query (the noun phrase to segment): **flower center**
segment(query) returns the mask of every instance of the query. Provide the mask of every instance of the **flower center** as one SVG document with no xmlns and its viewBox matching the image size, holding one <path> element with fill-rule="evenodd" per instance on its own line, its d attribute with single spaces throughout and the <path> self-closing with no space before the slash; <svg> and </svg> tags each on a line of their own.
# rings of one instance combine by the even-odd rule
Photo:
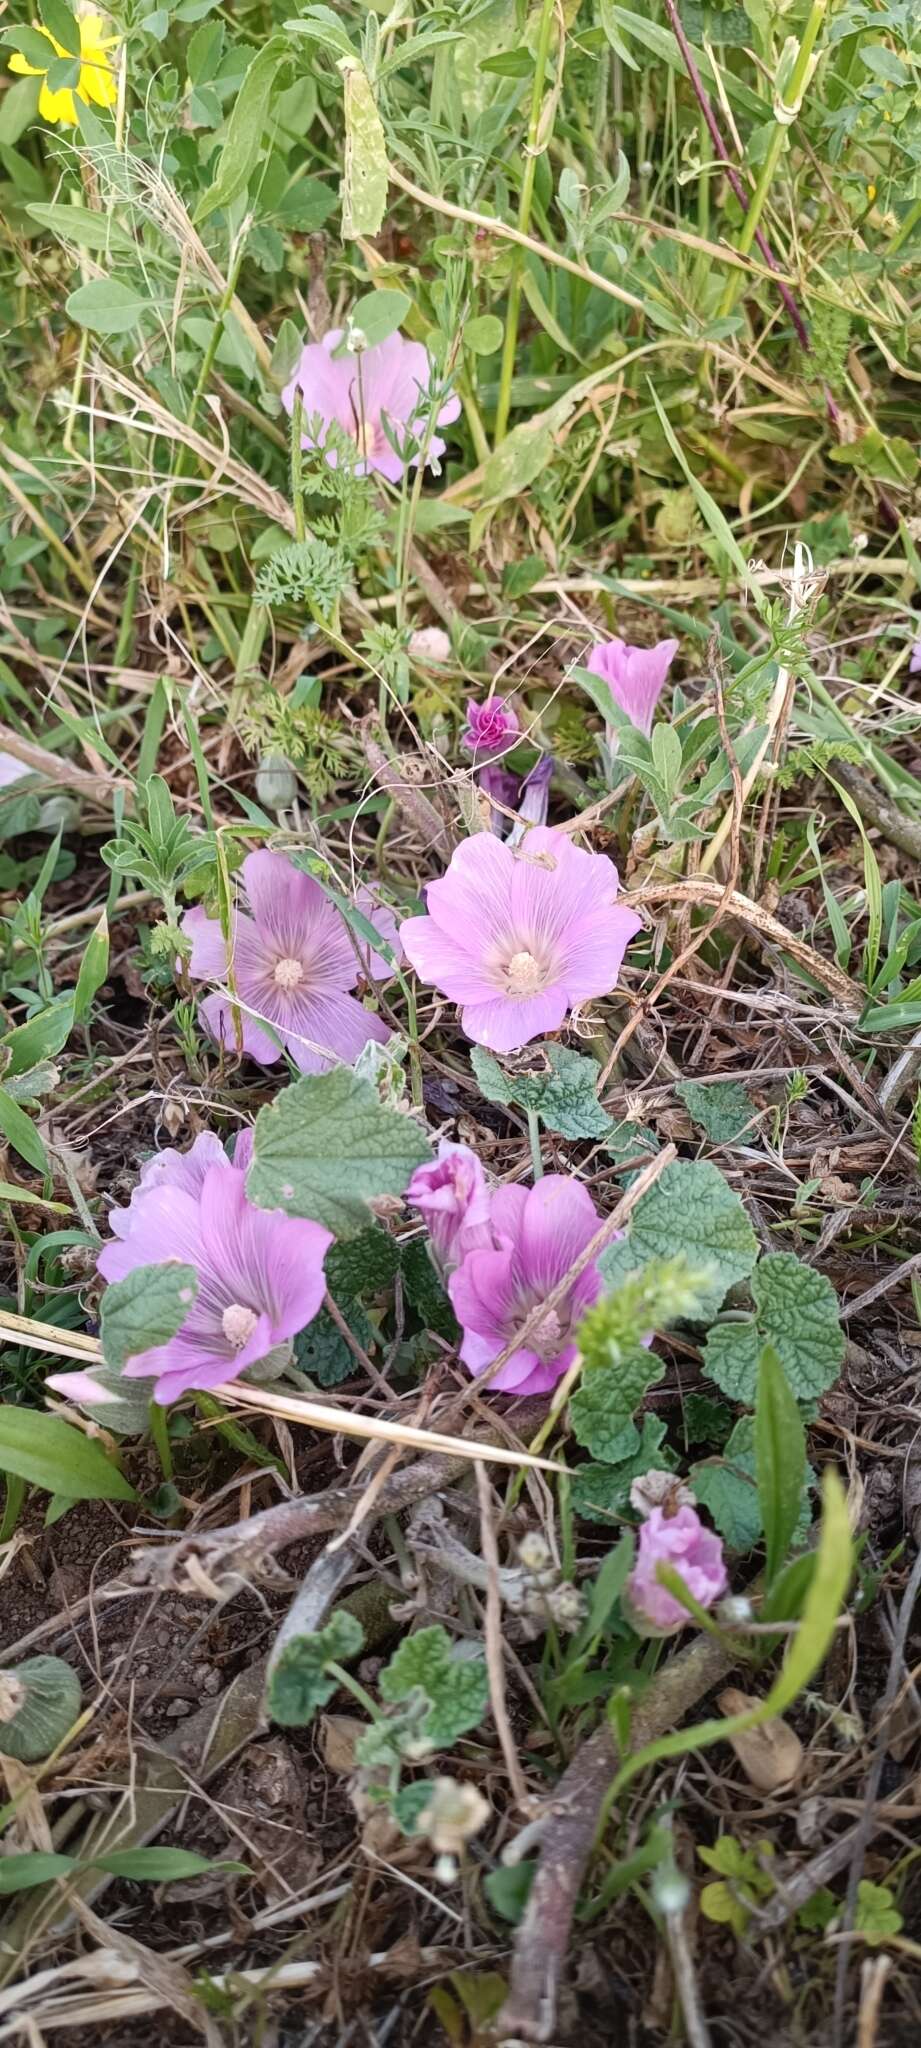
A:
<svg viewBox="0 0 921 2048">
<path fill-rule="evenodd" d="M 232 1303 L 223 1310 L 221 1321 L 223 1332 L 230 1345 L 237 1351 L 242 1350 L 249 1341 L 258 1322 L 258 1316 L 251 1308 L 237 1303 Z"/>
<path fill-rule="evenodd" d="M 542 987 L 544 979 L 544 970 L 541 964 L 530 951 L 522 950 L 512 955 L 506 967 L 506 985 L 508 994 L 515 998 L 524 998 L 534 995 Z"/>
<path fill-rule="evenodd" d="M 369 459 L 374 452 L 377 438 L 375 425 L 367 419 L 363 419 L 352 426 L 351 430 L 359 455 L 363 459 Z"/>
<path fill-rule="evenodd" d="M 545 1313 L 527 1340 L 529 1346 L 538 1356 L 542 1363 L 548 1363 L 558 1356 L 563 1347 L 564 1331 L 560 1316 L 555 1310 L 549 1309 Z"/>
<path fill-rule="evenodd" d="M 299 986 L 304 974 L 304 967 L 301 961 L 292 957 L 284 957 L 277 962 L 274 969 L 273 978 L 278 988 L 286 993 L 291 993 Z"/>
</svg>

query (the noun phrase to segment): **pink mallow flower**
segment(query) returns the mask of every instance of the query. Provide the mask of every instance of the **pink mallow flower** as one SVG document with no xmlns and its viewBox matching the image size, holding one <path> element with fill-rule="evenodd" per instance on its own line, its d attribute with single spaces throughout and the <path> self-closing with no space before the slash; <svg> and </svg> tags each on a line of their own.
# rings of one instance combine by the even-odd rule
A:
<svg viewBox="0 0 921 2048">
<path fill-rule="evenodd" d="M 135 1197 L 123 1215 L 131 1218 L 130 1227 L 102 1248 L 96 1268 L 111 1283 L 145 1266 L 177 1261 L 195 1268 L 199 1287 L 184 1323 L 170 1342 L 131 1357 L 123 1369 L 125 1378 L 155 1377 L 154 1400 L 166 1405 L 191 1388 L 206 1389 L 231 1379 L 298 1334 L 316 1316 L 325 1296 L 324 1257 L 333 1237 L 318 1224 L 254 1206 L 246 1197 L 244 1172 L 225 1160 L 207 1166 L 195 1193 L 173 1168 Z M 171 1155 L 187 1163 L 192 1155 Z M 202 1161 L 201 1139 L 195 1170 Z"/>
<path fill-rule="evenodd" d="M 678 1599 L 656 1578 L 659 1564 L 669 1564 L 679 1575 L 698 1604 L 708 1609 L 725 1592 L 728 1581 L 720 1537 L 702 1523 L 694 1507 L 686 1504 L 670 1515 L 660 1506 L 653 1507 L 639 1528 L 637 1560 L 627 1582 L 626 1591 L 631 1621 L 641 1634 L 668 1635 L 690 1624 L 692 1618 Z"/>
<path fill-rule="evenodd" d="M 506 1348 L 531 1314 L 561 1282 L 601 1225 L 586 1187 L 568 1176 L 548 1174 L 529 1190 L 517 1185 L 499 1189 L 491 1199 L 492 1248 L 472 1249 L 448 1281 L 448 1292 L 464 1334 L 459 1357 L 475 1377 L 481 1375 Z M 524 1346 L 516 1346 L 489 1386 L 519 1394 L 547 1392 L 557 1384 L 577 1354 L 572 1331 L 599 1296 L 603 1285 L 597 1265 L 591 1264 L 575 1279 L 562 1301 L 547 1309 Z"/>
<path fill-rule="evenodd" d="M 468 1038 L 497 1052 L 511 1052 L 560 1027 L 571 1007 L 613 991 L 627 945 L 641 926 L 637 915 L 617 902 L 619 885 L 616 867 L 607 857 L 576 848 L 566 833 L 535 826 L 516 851 L 487 832 L 471 836 L 455 850 L 446 874 L 426 887 L 427 915 L 404 920 L 399 934 L 406 954 L 417 974 L 462 1007 L 461 1022 Z"/>
<path fill-rule="evenodd" d="M 269 1025 L 302 1072 L 321 1073 L 339 1061 L 352 1063 L 370 1039 L 385 1044 L 391 1032 L 350 993 L 360 975 L 359 959 L 342 918 L 315 881 L 279 854 L 263 851 L 249 854 L 242 864 L 242 880 L 248 911 L 235 910 L 230 945 L 239 1011 L 242 1050 L 267 1066 L 282 1057 L 279 1046 L 262 1025 Z M 219 922 L 197 907 L 185 912 L 181 927 L 193 944 L 188 968 L 193 979 L 225 983 L 228 975 L 228 951 Z M 215 992 L 201 1002 L 198 1015 L 212 1037 L 231 1050 L 236 1044 L 231 997 Z M 382 956 L 370 955 L 371 971 L 391 972 Z M 393 928 L 382 921 L 381 936 L 390 939 Z"/>
<path fill-rule="evenodd" d="M 354 441 L 358 456 L 357 473 L 377 472 L 398 484 L 407 466 L 417 467 L 425 433 L 430 410 L 429 394 L 436 369 L 426 347 L 395 332 L 386 340 L 359 353 L 333 354 L 344 337 L 342 329 L 332 329 L 319 342 L 305 344 L 295 373 L 280 395 L 286 411 L 293 414 L 295 394 L 299 390 L 306 424 L 317 415 L 327 429 L 333 423 Z M 455 421 L 461 411 L 460 399 L 452 393 L 440 406 L 435 424 L 440 427 Z M 443 454 L 446 442 L 433 432 L 428 441 L 426 462 L 433 462 Z M 327 435 L 316 441 L 308 430 L 302 437 L 302 447 L 324 449 Z M 337 450 L 329 448 L 326 459 L 332 467 L 337 465 Z M 397 448 L 388 437 L 385 420 Z"/>
<path fill-rule="evenodd" d="M 462 1261 L 469 1250 L 491 1247 L 490 1202 L 482 1164 L 470 1146 L 442 1139 L 439 1144 L 437 1161 L 416 1169 L 407 1188 L 407 1201 L 420 1211 L 428 1229 L 430 1241 L 443 1273 L 449 1275 Z"/>
<path fill-rule="evenodd" d="M 676 639 L 666 639 L 649 648 L 638 647 L 616 638 L 606 643 L 595 644 L 583 666 L 608 684 L 615 702 L 636 728 L 648 738 L 651 734 L 654 714 L 670 666 L 680 644 Z"/>
<path fill-rule="evenodd" d="M 520 733 L 519 719 L 513 706 L 500 697 L 493 696 L 480 703 L 470 701 L 467 708 L 467 722 L 461 736 L 461 745 L 480 762 L 491 761 L 514 745 Z"/>
</svg>

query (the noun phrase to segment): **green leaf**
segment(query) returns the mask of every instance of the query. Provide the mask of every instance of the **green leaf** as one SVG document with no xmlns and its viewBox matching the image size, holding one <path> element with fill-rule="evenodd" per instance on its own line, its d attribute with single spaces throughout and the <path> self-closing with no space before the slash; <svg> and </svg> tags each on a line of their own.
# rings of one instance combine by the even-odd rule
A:
<svg viewBox="0 0 921 2048">
<path fill-rule="evenodd" d="M 48 90 L 54 93 L 65 90 L 74 90 L 79 84 L 81 73 L 81 61 L 69 54 L 61 57 L 54 57 L 48 67 L 47 76 Z"/>
<path fill-rule="evenodd" d="M 501 320 L 494 314 L 484 314 L 467 321 L 463 329 L 463 346 L 477 356 L 488 356 L 496 353 L 502 345 L 504 330 Z M 541 559 L 540 575 L 544 573 L 545 565 Z"/>
<path fill-rule="evenodd" d="M 732 1420 L 731 1412 L 725 1404 L 714 1400 L 702 1393 L 690 1393 L 685 1400 L 682 1417 L 686 1438 L 689 1443 L 722 1443 L 728 1434 Z"/>
<path fill-rule="evenodd" d="M 456 1652 L 445 1629 L 438 1624 L 418 1630 L 405 1639 L 379 1677 L 381 1697 L 391 1703 L 405 1700 L 418 1688 L 431 1703 L 421 1730 L 421 1738 L 437 1749 L 449 1746 L 457 1737 L 480 1723 L 489 1701 L 489 1685 L 486 1664 L 481 1658 L 465 1659 Z"/>
<path fill-rule="evenodd" d="M 754 1426 L 755 1469 L 766 1547 L 766 1577 L 769 1588 L 786 1560 L 787 1551 L 799 1519 L 802 1488 L 802 1474 L 806 1456 L 805 1433 L 800 1412 L 775 1352 L 768 1344 L 761 1354 Z"/>
<path fill-rule="evenodd" d="M 643 1348 L 628 1354 L 616 1365 L 595 1367 L 585 1373 L 571 1400 L 570 1409 L 573 1432 L 578 1443 L 595 1457 L 617 1466 L 633 1456 L 640 1444 L 640 1436 L 632 1419 L 649 1386 L 661 1379 L 664 1373 L 664 1361 Z"/>
<path fill-rule="evenodd" d="M 683 1252 L 694 1268 L 714 1267 L 714 1279 L 701 1293 L 697 1316 L 706 1323 L 717 1313 L 729 1288 L 749 1277 L 757 1257 L 757 1241 L 740 1200 L 711 1161 L 676 1161 L 668 1166 L 634 1211 L 627 1238 L 605 1250 L 598 1261 L 607 1286 L 614 1286 L 627 1273 L 650 1258 Z"/>
<path fill-rule="evenodd" d="M 604 1523 L 621 1517 L 629 1510 L 629 1495 L 632 1482 L 650 1468 L 674 1470 L 676 1460 L 668 1445 L 663 1442 L 666 1432 L 665 1422 L 658 1418 L 645 1413 L 636 1447 L 630 1455 L 615 1463 L 589 1463 L 581 1465 L 573 1472 L 571 1483 L 572 1509 L 584 1519 Z"/>
<path fill-rule="evenodd" d="M 557 1044 L 545 1042 L 530 1048 L 529 1058 L 535 1063 L 533 1072 L 508 1074 L 493 1055 L 483 1047 L 473 1047 L 470 1060 L 483 1093 L 488 1101 L 517 1105 L 536 1112 L 548 1129 L 570 1139 L 606 1137 L 612 1128 L 611 1119 L 599 1103 L 596 1090 L 601 1070 L 596 1061 Z"/>
<path fill-rule="evenodd" d="M 358 1620 L 345 1607 L 334 1611 L 324 1628 L 312 1634 L 296 1637 L 287 1643 L 269 1671 L 266 1700 L 266 1709 L 271 1719 L 282 1726 L 298 1727 L 307 1725 L 319 1707 L 326 1704 L 337 1689 L 339 1679 L 326 1673 L 329 1662 L 339 1664 L 358 1655 L 364 1644 L 364 1633 Z"/>
<path fill-rule="evenodd" d="M 68 1855 L 51 1852 L 28 1852 L 0 1857 L 0 1895 L 8 1895 L 49 1883 L 74 1871 L 77 1867 L 76 1859 Z"/>
<path fill-rule="evenodd" d="M 350 1299 L 378 1294 L 390 1286 L 400 1266 L 401 1248 L 389 1234 L 375 1224 L 344 1243 L 334 1243 L 326 1256 L 325 1269 L 330 1290 L 337 1297 L 341 1294 Z"/>
<path fill-rule="evenodd" d="M 111 1851 L 92 1858 L 93 1867 L 126 1879 L 162 1883 L 193 1877 L 209 1872 L 244 1872 L 248 1866 L 239 1862 L 215 1861 L 198 1853 L 174 1847 L 150 1847 Z"/>
<path fill-rule="evenodd" d="M 51 1164 L 40 1135 L 30 1119 L 14 1100 L 7 1090 L 0 1086 L 0 1133 L 26 1162 L 42 1175 L 51 1175 Z"/>
<path fill-rule="evenodd" d="M 65 306 L 66 313 L 77 324 L 101 335 L 113 335 L 127 332 L 136 327 L 147 309 L 147 301 L 129 286 L 114 279 L 98 278 L 81 285 L 68 296 Z"/>
<path fill-rule="evenodd" d="M 81 1020 L 89 1011 L 94 998 L 105 981 L 108 970 L 109 956 L 109 932 L 106 914 L 103 910 L 87 944 L 81 963 L 74 995 L 74 1017 Z"/>
<path fill-rule="evenodd" d="M 762 1535 L 761 1509 L 753 1471 L 748 1471 L 740 1458 L 731 1462 L 708 1462 L 692 1466 L 688 1477 L 699 1504 L 707 1509 L 726 1545 L 731 1550 L 746 1554 L 755 1547 Z"/>
<path fill-rule="evenodd" d="M 500 1865 L 483 1879 L 483 1890 L 494 1912 L 503 1920 L 517 1927 L 524 1915 L 537 1867 L 536 1861 L 526 1859 L 508 1866 Z"/>
<path fill-rule="evenodd" d="M 314 5 L 307 8 L 303 15 L 286 22 L 285 27 L 288 32 L 309 37 L 342 57 L 355 57 L 354 47 L 336 14 L 324 5 Z"/>
<path fill-rule="evenodd" d="M 195 210 L 196 225 L 207 219 L 219 208 L 228 208 L 245 189 L 259 157 L 263 134 L 271 115 L 276 77 L 287 55 L 282 37 L 274 36 L 252 58 L 231 110 L 214 179 Z"/>
<path fill-rule="evenodd" d="M 406 1297 L 426 1328 L 444 1337 L 452 1343 L 458 1340 L 459 1329 L 450 1300 L 436 1271 L 424 1240 L 414 1239 L 401 1246 L 401 1268 Z"/>
<path fill-rule="evenodd" d="M 399 327 L 412 305 L 411 297 L 403 291 L 382 288 L 363 295 L 352 308 L 351 323 L 365 335 L 367 346 L 375 346 L 387 340 Z"/>
<path fill-rule="evenodd" d="M 65 1494 L 72 1499 L 134 1500 L 134 1490 L 97 1440 L 89 1439 L 61 1419 L 41 1411 L 4 1405 L 0 1407 L 0 1471 L 12 1473 L 48 1492 Z"/>
<path fill-rule="evenodd" d="M 341 187 L 343 240 L 378 235 L 386 209 L 389 173 L 385 136 L 370 83 L 364 70 L 353 56 L 340 58 L 339 68 L 343 76 L 345 135 L 344 173 Z"/>
<path fill-rule="evenodd" d="M 675 1091 L 690 1115 L 714 1144 L 721 1145 L 735 1143 L 751 1123 L 757 1113 L 744 1088 L 736 1081 L 719 1082 L 708 1085 L 692 1081 L 677 1083 Z"/>
<path fill-rule="evenodd" d="M 769 1343 L 776 1352 L 794 1395 L 802 1402 L 814 1399 L 834 1383 L 844 1358 L 844 1336 L 840 1326 L 837 1297 L 827 1278 L 789 1253 L 766 1254 L 758 1263 L 750 1281 L 756 1316 L 745 1322 L 718 1324 L 709 1333 L 704 1351 L 704 1369 L 725 1394 L 750 1406 L 754 1402 L 762 1346 Z"/>
<path fill-rule="evenodd" d="M 895 1906 L 893 1893 L 888 1886 L 875 1884 L 869 1880 L 863 1879 L 859 1882 L 854 1925 L 856 1930 L 870 1946 L 878 1946 L 890 1936 L 899 1934 L 903 1925 L 903 1917 Z"/>
<path fill-rule="evenodd" d="M 298 1368 L 323 1387 L 335 1386 L 352 1377 L 360 1370 L 356 1358 L 327 1309 L 321 1308 L 315 1319 L 295 1338 L 295 1357 Z M 336 1305 L 357 1342 L 367 1351 L 375 1345 L 375 1332 L 359 1304 L 336 1293 Z"/>
<path fill-rule="evenodd" d="M 64 0 L 40 0 L 40 10 L 43 24 L 64 52 L 79 56 L 81 46 L 80 32 L 71 10 L 64 4 Z"/>
<path fill-rule="evenodd" d="M 2 39 L 5 45 L 21 53 L 29 63 L 42 72 L 46 72 L 55 54 L 47 38 L 38 29 L 26 26 L 5 28 Z"/>
<path fill-rule="evenodd" d="M 1 1043 L 9 1059 L 4 1073 L 7 1078 L 23 1074 L 45 1060 L 51 1059 L 62 1049 L 71 1031 L 74 1019 L 74 999 L 68 995 L 53 1003 L 7 1034 Z"/>
<path fill-rule="evenodd" d="M 24 211 L 41 226 L 55 233 L 63 240 L 96 253 L 133 252 L 135 245 L 131 237 L 108 212 L 96 213 L 85 207 L 56 202 L 28 205 Z"/>
<path fill-rule="evenodd" d="M 139 1354 L 169 1342 L 186 1321 L 198 1292 L 198 1277 L 195 1268 L 174 1261 L 137 1268 L 123 1280 L 109 1285 L 103 1293 L 101 1311 L 101 1338 L 104 1357 L 108 1366 L 119 1368 Z"/>
<path fill-rule="evenodd" d="M 402 1193 L 416 1167 L 432 1157 L 429 1142 L 411 1116 L 383 1107 L 373 1086 L 341 1065 L 322 1075 L 308 1075 L 277 1094 L 273 1102 L 260 1111 L 255 1124 L 253 1163 L 247 1178 L 247 1195 L 258 1205 L 317 1220 L 342 1238 L 368 1226 L 367 1201 L 377 1196 Z"/>
</svg>

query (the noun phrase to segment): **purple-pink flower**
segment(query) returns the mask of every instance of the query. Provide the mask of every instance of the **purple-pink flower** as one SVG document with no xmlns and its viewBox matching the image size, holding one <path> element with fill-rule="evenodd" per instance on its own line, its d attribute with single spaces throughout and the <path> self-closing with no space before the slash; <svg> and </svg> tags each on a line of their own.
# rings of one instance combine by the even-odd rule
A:
<svg viewBox="0 0 921 2048">
<path fill-rule="evenodd" d="M 909 674 L 916 674 L 921 673 L 921 637 L 913 643 L 910 651 L 909 668 Z"/>
<path fill-rule="evenodd" d="M 615 702 L 636 728 L 648 738 L 651 734 L 654 714 L 671 663 L 678 650 L 679 641 L 667 638 L 650 648 L 637 647 L 615 637 L 612 641 L 593 646 L 584 666 L 608 684 Z"/>
<path fill-rule="evenodd" d="M 263 1026 L 269 1025 L 302 1072 L 320 1073 L 338 1061 L 353 1062 L 369 1040 L 386 1043 L 390 1031 L 350 993 L 360 976 L 359 960 L 343 920 L 316 881 L 276 853 L 262 851 L 249 854 L 242 864 L 242 885 L 248 909 L 234 911 L 229 952 L 219 923 L 198 906 L 185 913 L 181 927 L 193 944 L 188 968 L 193 979 L 225 984 L 232 961 L 243 1051 L 267 1066 L 281 1058 L 281 1047 Z M 213 1038 L 230 1049 L 236 1045 L 231 996 L 214 992 L 201 1002 L 198 1014 Z M 395 934 L 395 921 L 365 899 L 360 906 L 388 940 Z M 381 955 L 366 956 L 369 971 L 385 975 L 391 971 Z"/>
<path fill-rule="evenodd" d="M 449 1295 L 464 1333 L 459 1356 L 474 1376 L 481 1376 L 512 1340 L 535 1308 L 539 1307 L 562 1281 L 601 1225 L 586 1187 L 565 1175 L 547 1175 L 529 1190 L 517 1185 L 499 1189 L 491 1201 L 492 1248 L 471 1249 L 448 1281 Z M 603 1283 L 597 1265 L 588 1265 L 554 1307 L 547 1307 L 525 1344 L 516 1347 L 490 1383 L 496 1390 L 544 1394 L 555 1386 L 577 1354 L 572 1332 L 586 1311 L 598 1298 Z"/>
<path fill-rule="evenodd" d="M 407 466 L 417 467 L 430 411 L 430 391 L 436 369 L 426 347 L 395 332 L 386 340 L 358 353 L 333 354 L 343 339 L 343 329 L 331 329 L 320 342 L 305 344 L 295 373 L 282 392 L 282 402 L 289 414 L 293 413 L 295 393 L 300 392 L 307 431 L 302 435 L 302 446 L 324 450 L 330 466 L 337 466 L 337 449 L 326 447 L 329 425 L 336 424 L 356 443 L 358 473 L 378 472 L 392 482 L 399 482 Z M 439 407 L 436 423 L 439 428 L 453 422 L 460 413 L 460 399 L 453 393 Z M 444 451 L 445 441 L 433 432 L 428 441 L 426 461 L 435 461 Z M 308 429 L 311 417 L 318 416 L 326 431 L 316 440 Z"/>
<path fill-rule="evenodd" d="M 211 1133 L 198 1138 L 189 1154 L 163 1153 L 151 1164 L 161 1170 L 137 1191 L 119 1219 L 119 1234 L 102 1248 L 96 1266 L 107 1282 L 119 1281 L 140 1268 L 174 1260 L 195 1268 L 199 1287 L 179 1332 L 168 1343 L 131 1357 L 123 1369 L 126 1378 L 156 1378 L 154 1398 L 165 1405 L 190 1388 L 207 1388 L 232 1379 L 301 1331 L 316 1316 L 325 1296 L 324 1258 L 333 1236 L 318 1224 L 254 1206 L 246 1196 L 244 1167 L 249 1163 L 251 1140 L 245 1132 L 240 1164 L 231 1165 Z M 62 1375 L 50 1382 L 60 1387 L 71 1375 Z M 215 1145 L 222 1157 L 209 1159 Z"/>
<path fill-rule="evenodd" d="M 17 781 L 33 772 L 25 763 L 8 753 L 2 752 L 0 756 L 0 789 L 13 785 Z"/>
<path fill-rule="evenodd" d="M 725 1590 L 728 1582 L 720 1537 L 702 1523 L 694 1507 L 686 1505 L 669 1515 L 663 1507 L 653 1507 L 639 1528 L 637 1557 L 626 1588 L 631 1619 L 642 1634 L 667 1635 L 689 1624 L 691 1618 L 686 1607 L 656 1578 L 659 1564 L 667 1564 L 677 1572 L 698 1604 L 709 1609 Z"/>
<path fill-rule="evenodd" d="M 437 1160 L 416 1170 L 407 1189 L 407 1201 L 419 1210 L 427 1226 L 431 1244 L 444 1275 L 451 1273 L 471 1250 L 491 1246 L 490 1202 L 482 1164 L 470 1146 L 442 1139 L 439 1145 Z"/>
<path fill-rule="evenodd" d="M 618 871 L 607 857 L 576 848 L 568 834 L 536 826 L 517 850 L 487 833 L 473 835 L 456 848 L 445 876 L 426 887 L 427 915 L 406 920 L 399 931 L 405 952 L 417 974 L 459 1005 L 466 1037 L 497 1052 L 510 1052 L 561 1026 L 570 1008 L 614 989 L 627 944 L 641 926 L 637 914 L 618 903 Z"/>
<path fill-rule="evenodd" d="M 505 699 L 492 695 L 480 704 L 472 700 L 467 705 L 467 721 L 461 736 L 461 745 L 480 762 L 492 760 L 515 744 L 520 732 L 519 719 L 514 707 Z"/>
</svg>

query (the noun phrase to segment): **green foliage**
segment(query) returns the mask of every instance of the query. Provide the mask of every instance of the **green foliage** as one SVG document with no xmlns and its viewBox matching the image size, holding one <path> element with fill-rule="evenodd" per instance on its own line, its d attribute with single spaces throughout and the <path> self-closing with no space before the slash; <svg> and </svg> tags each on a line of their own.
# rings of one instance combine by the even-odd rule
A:
<svg viewBox="0 0 921 2048">
<path fill-rule="evenodd" d="M 380 1195 L 402 1194 L 415 1168 L 432 1156 L 428 1141 L 411 1117 L 383 1107 L 374 1088 L 341 1065 L 320 1076 L 305 1076 L 280 1093 L 258 1115 L 255 1126 L 253 1163 L 247 1178 L 247 1193 L 259 1206 L 284 1209 L 289 1214 L 313 1218 L 343 1238 L 369 1227 L 366 1202 Z"/>
<path fill-rule="evenodd" d="M 637 1450 L 641 1439 L 632 1419 L 648 1387 L 662 1378 L 664 1363 L 648 1350 L 621 1353 L 615 1364 L 595 1364 L 583 1376 L 572 1397 L 570 1409 L 573 1432 L 578 1442 L 594 1456 L 618 1467 Z"/>
<path fill-rule="evenodd" d="M 677 1083 L 675 1090 L 690 1115 L 715 1145 L 736 1143 L 751 1125 L 756 1112 L 744 1088 L 736 1081 L 719 1082 L 707 1085 L 692 1081 Z"/>
<path fill-rule="evenodd" d="M 742 1204 L 713 1163 L 676 1160 L 668 1166 L 634 1211 L 625 1240 L 606 1249 L 599 1262 L 607 1284 L 614 1287 L 628 1271 L 654 1258 L 666 1260 L 681 1252 L 697 1274 L 709 1268 L 713 1279 L 700 1288 L 694 1310 L 678 1310 L 679 1314 L 707 1323 L 719 1311 L 728 1289 L 748 1277 L 757 1261 L 757 1241 Z"/>
<path fill-rule="evenodd" d="M 346 1608 L 334 1610 L 326 1625 L 314 1634 L 291 1637 L 270 1664 L 266 1693 L 266 1710 L 270 1718 L 282 1727 L 305 1727 L 318 1709 L 329 1701 L 339 1684 L 337 1675 L 328 1671 L 329 1664 L 339 1664 L 357 1656 L 363 1647 L 364 1635 L 360 1623 Z"/>
<path fill-rule="evenodd" d="M 68 1663 L 55 1656 L 39 1656 L 0 1671 L 0 1754 L 12 1757 L 23 1763 L 35 1762 L 49 1755 L 65 1737 L 78 1718 L 81 1704 L 81 1688 L 79 1679 Z"/>
<path fill-rule="evenodd" d="M 698 1846 L 698 1856 L 707 1867 L 720 1873 L 719 1879 L 704 1886 L 700 1898 L 701 1912 L 713 1923 L 729 1925 L 740 1940 L 745 1936 L 754 1912 L 775 1890 L 775 1881 L 770 1869 L 765 1867 L 775 1854 L 772 1842 L 763 1840 L 755 1847 L 747 1849 L 732 1835 L 721 1835 L 712 1848 Z"/>
<path fill-rule="evenodd" d="M 509 1074 L 486 1048 L 473 1047 L 470 1060 L 485 1099 L 500 1103 L 512 1103 L 536 1113 L 547 1129 L 573 1140 L 605 1137 L 611 1128 L 611 1119 L 597 1100 L 597 1087 L 600 1071 L 596 1061 L 554 1043 L 543 1043 L 528 1049 L 529 1072 Z"/>
<path fill-rule="evenodd" d="M 187 1319 L 198 1292 L 198 1275 L 194 1268 L 171 1261 L 164 1264 L 139 1267 L 122 1281 L 108 1285 L 103 1296 L 101 1311 L 101 1339 L 104 1357 L 109 1366 L 120 1369 L 131 1357 L 169 1342 Z"/>
<path fill-rule="evenodd" d="M 805 1430 L 795 1399 L 775 1353 L 768 1344 L 761 1354 L 754 1426 L 754 1448 L 759 1507 L 765 1535 L 766 1577 L 769 1588 L 785 1562 L 789 1545 L 800 1517 L 803 1469 L 805 1464 Z"/>
<path fill-rule="evenodd" d="M 330 619 L 336 616 L 337 607 L 349 584 L 350 568 L 348 557 L 342 548 L 322 539 L 293 541 L 271 555 L 258 571 L 254 594 L 258 604 L 272 608 L 307 605 L 319 619 Z"/>
<path fill-rule="evenodd" d="M 70 1499 L 134 1500 L 134 1490 L 98 1440 L 90 1439 L 61 1419 L 44 1412 L 4 1405 L 0 1407 L 0 1472 L 17 1476 L 50 1493 Z"/>
<path fill-rule="evenodd" d="M 750 1284 L 756 1312 L 752 1318 L 717 1324 L 709 1333 L 704 1351 L 704 1369 L 728 1397 L 751 1405 L 755 1397 L 759 1361 L 764 1345 L 769 1344 L 777 1355 L 795 1397 L 804 1402 L 815 1398 L 833 1384 L 844 1358 L 844 1339 L 839 1320 L 837 1298 L 826 1277 L 787 1252 L 762 1256 L 754 1270 Z"/>
<path fill-rule="evenodd" d="M 571 1497 L 574 1510 L 586 1520 L 605 1522 L 629 1512 L 629 1495 L 632 1481 L 650 1469 L 673 1470 L 676 1464 L 674 1453 L 665 1441 L 665 1423 L 660 1418 L 644 1413 L 640 1429 L 632 1428 L 636 1446 L 628 1455 L 615 1462 L 580 1464 L 572 1475 Z M 626 1441 L 629 1431 L 625 1428 L 621 1440 Z M 597 1440 L 606 1440 L 602 1430 Z"/>
<path fill-rule="evenodd" d="M 903 1926 L 903 1917 L 895 1906 L 893 1892 L 886 1885 L 877 1885 L 866 1879 L 862 1879 L 859 1884 L 854 1922 L 855 1929 L 867 1944 L 873 1947 L 880 1946 L 889 1936 L 898 1934 Z"/>
<path fill-rule="evenodd" d="M 380 1675 L 380 1693 L 387 1702 L 404 1702 L 417 1692 L 429 1703 L 418 1733 L 420 1744 L 432 1750 L 446 1748 L 461 1735 L 477 1725 L 485 1713 L 489 1698 L 489 1682 L 485 1662 L 479 1658 L 465 1658 L 457 1652 L 444 1628 L 436 1624 L 407 1636 Z"/>
</svg>

